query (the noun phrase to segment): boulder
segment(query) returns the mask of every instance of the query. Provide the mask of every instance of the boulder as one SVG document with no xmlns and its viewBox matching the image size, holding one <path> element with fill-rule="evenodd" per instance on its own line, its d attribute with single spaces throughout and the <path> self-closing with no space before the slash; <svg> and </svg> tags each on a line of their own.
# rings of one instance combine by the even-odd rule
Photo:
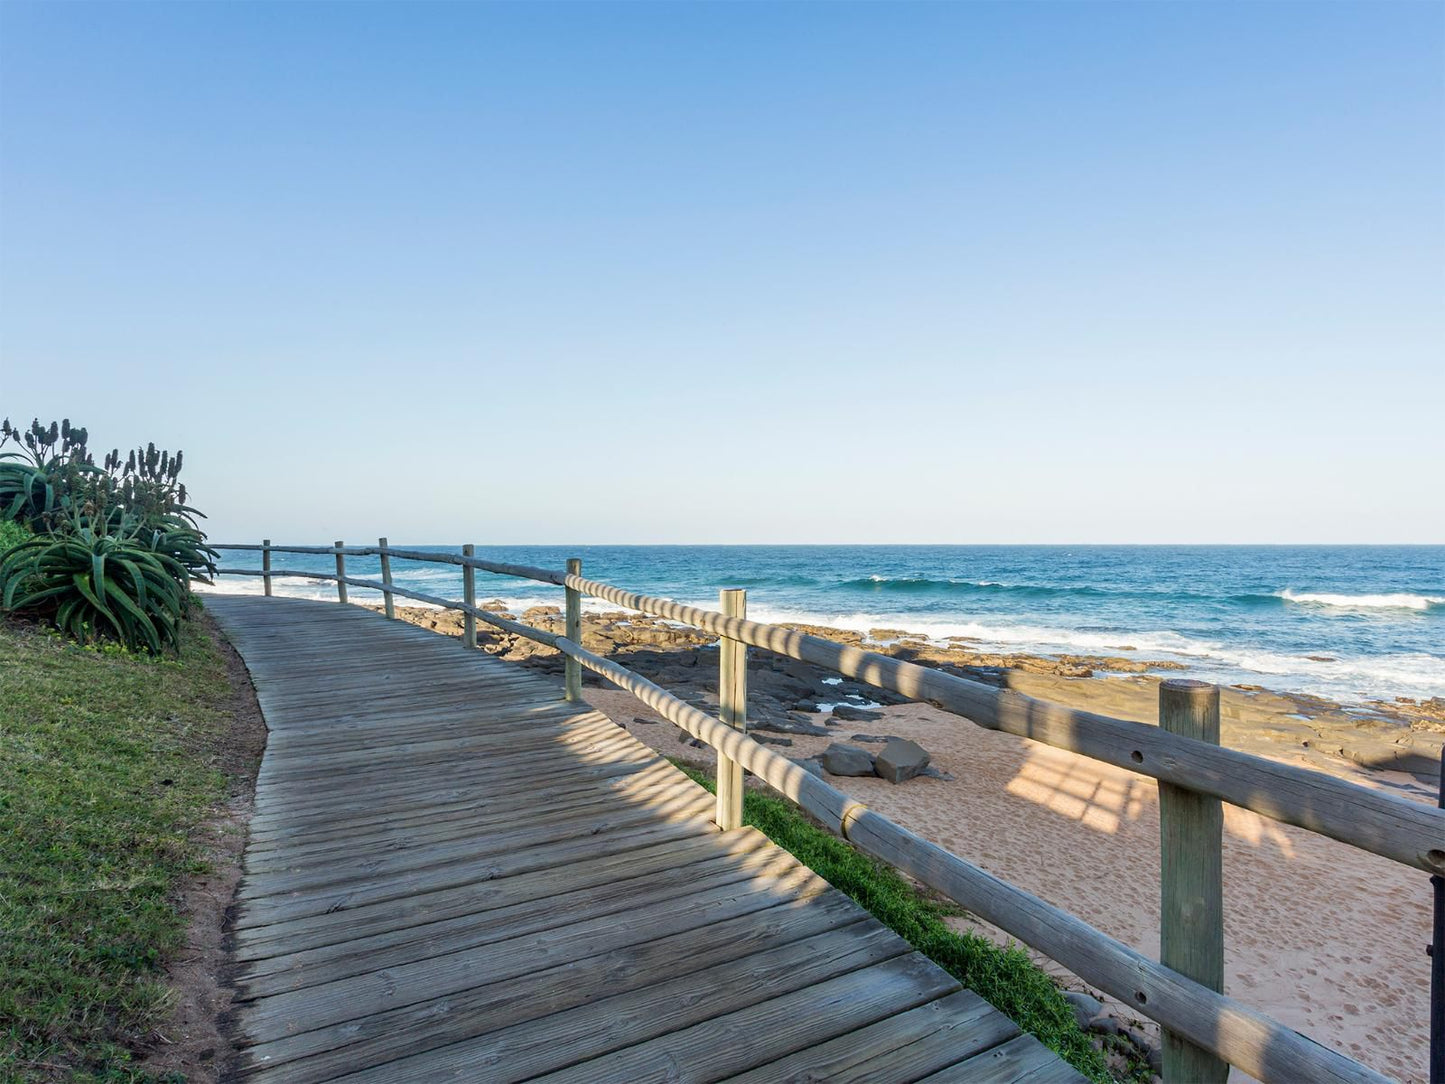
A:
<svg viewBox="0 0 1445 1084">
<path fill-rule="evenodd" d="M 896 738 L 886 744 L 876 758 L 876 775 L 892 783 L 897 784 L 917 776 L 929 766 L 930 755 L 920 745 L 908 740 Z"/>
<path fill-rule="evenodd" d="M 824 751 L 820 758 L 823 769 L 830 774 L 837 776 L 849 776 L 856 777 L 871 776 L 875 774 L 875 759 L 873 755 L 857 747 L 835 742 Z"/>
<path fill-rule="evenodd" d="M 859 721 L 870 722 L 884 718 L 884 713 L 877 711 L 873 711 L 842 704 L 838 704 L 831 710 L 834 718 L 844 721 Z"/>
<path fill-rule="evenodd" d="M 819 759 L 815 757 L 811 757 L 792 761 L 797 765 L 812 774 L 821 778 L 823 775 L 823 768 Z"/>
<path fill-rule="evenodd" d="M 1065 991 L 1064 996 L 1072 1010 L 1079 1027 L 1084 1030 L 1088 1030 L 1096 1019 L 1104 1012 L 1104 1007 L 1101 1001 L 1086 993 L 1074 991 Z"/>
</svg>

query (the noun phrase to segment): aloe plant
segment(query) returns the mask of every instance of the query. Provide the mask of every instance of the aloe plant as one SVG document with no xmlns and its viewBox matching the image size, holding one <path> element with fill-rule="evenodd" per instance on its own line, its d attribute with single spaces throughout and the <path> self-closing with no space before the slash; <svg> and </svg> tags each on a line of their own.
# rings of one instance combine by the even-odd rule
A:
<svg viewBox="0 0 1445 1084">
<path fill-rule="evenodd" d="M 111 636 L 132 650 L 144 649 L 154 654 L 176 644 L 178 626 L 188 603 L 190 572 L 173 555 L 153 548 L 134 533 L 111 534 L 79 523 L 69 533 L 38 536 L 8 550 L 0 560 L 0 606 L 11 611 L 32 613 L 48 619 L 70 636 L 82 643 Z"/>
</svg>

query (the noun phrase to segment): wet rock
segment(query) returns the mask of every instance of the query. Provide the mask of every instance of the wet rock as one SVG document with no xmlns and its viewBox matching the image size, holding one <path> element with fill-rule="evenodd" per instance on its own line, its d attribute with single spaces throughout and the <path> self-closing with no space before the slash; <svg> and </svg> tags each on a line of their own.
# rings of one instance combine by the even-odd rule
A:
<svg viewBox="0 0 1445 1084">
<path fill-rule="evenodd" d="M 897 784 L 916 777 L 929 766 L 930 754 L 915 742 L 896 738 L 887 743 L 876 757 L 876 775 L 892 783 Z"/>
<path fill-rule="evenodd" d="M 840 704 L 833 707 L 832 714 L 834 718 L 844 721 L 862 721 L 867 722 L 876 721 L 884 718 L 884 713 L 850 706 L 848 705 Z"/>
<path fill-rule="evenodd" d="M 855 746 L 835 742 L 824 751 L 820 758 L 823 769 L 830 774 L 837 776 L 862 777 L 875 775 L 875 759 L 873 755 Z"/>
</svg>

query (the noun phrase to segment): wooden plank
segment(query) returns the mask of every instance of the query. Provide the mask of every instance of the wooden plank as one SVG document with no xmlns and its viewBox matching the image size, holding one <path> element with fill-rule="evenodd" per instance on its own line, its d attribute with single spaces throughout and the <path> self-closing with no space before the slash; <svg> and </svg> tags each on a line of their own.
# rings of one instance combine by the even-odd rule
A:
<svg viewBox="0 0 1445 1084">
<path fill-rule="evenodd" d="M 239 960 L 252 960 L 334 944 L 457 917 L 553 898 L 570 888 L 583 888 L 648 876 L 710 858 L 747 864 L 755 861 L 759 852 L 770 853 L 770 844 L 753 829 L 739 837 L 730 836 L 720 857 L 716 836 L 701 835 L 588 857 L 566 866 L 548 867 L 510 877 L 463 882 L 459 885 L 237 931 L 234 952 Z"/>
<path fill-rule="evenodd" d="M 411 869 L 430 862 L 433 855 L 446 855 L 457 849 L 478 856 L 581 836 L 595 836 L 646 821 L 711 818 L 711 797 L 682 789 L 669 804 L 646 802 L 631 804 L 614 799 L 538 815 L 520 822 L 516 815 L 481 824 L 469 820 L 451 821 L 362 840 L 344 831 L 305 847 L 292 846 L 247 857 L 244 879 L 249 886 L 265 882 L 276 891 L 292 891 L 307 885 L 338 883 L 352 879 L 363 870 L 368 877 L 383 874 L 394 857 L 397 868 Z M 349 874 L 335 868 L 341 865 L 354 872 Z"/>
<path fill-rule="evenodd" d="M 1081 1084 L 1088 1079 L 1069 1066 L 1031 1035 L 1020 1035 L 1006 1042 L 924 1078 L 924 1084 Z"/>
<path fill-rule="evenodd" d="M 431 1079 L 427 1058 L 405 1067 L 397 1061 L 472 1040 L 479 1040 L 442 1054 L 448 1064 L 476 1073 L 471 1079 L 500 1080 L 548 1064 L 547 1039 L 535 1040 L 536 1034 L 556 1031 L 556 1018 L 604 999 L 621 1009 L 624 994 L 643 990 L 624 1004 L 642 1006 L 653 1020 L 659 1012 L 679 1012 L 694 1000 L 688 990 L 688 975 L 705 984 L 712 968 L 761 955 L 783 983 L 799 967 L 828 968 L 820 952 L 834 950 L 862 919 L 833 897 L 786 901 L 769 909 L 667 937 L 644 941 L 581 960 L 545 967 L 513 980 L 474 986 L 457 993 L 261 1044 L 243 1053 L 243 1065 L 270 1068 L 290 1062 L 287 1079 L 300 1084 L 380 1065 L 393 1079 Z M 850 939 L 855 961 L 900 953 L 897 942 L 871 928 Z M 664 976 L 669 989 L 654 989 Z M 497 1067 L 504 1056 L 509 1069 Z"/>
<path fill-rule="evenodd" d="M 247 1012 L 247 1033 L 251 1042 L 272 1039 L 298 1031 L 297 1020 L 302 1018 L 312 1028 L 354 1019 L 402 1005 L 425 1001 L 487 983 L 519 978 L 540 967 L 551 966 L 699 928 L 729 918 L 761 911 L 792 899 L 824 892 L 829 886 L 820 878 L 806 873 L 785 890 L 758 882 L 724 885 L 636 910 L 624 924 L 610 915 L 595 917 L 541 935 L 530 935 L 299 990 L 282 992 L 257 1001 Z"/>
<path fill-rule="evenodd" d="M 325 890 L 303 894 L 259 898 L 238 904 L 232 928 L 240 929 L 340 911 L 422 892 L 514 875 L 555 866 L 564 866 L 583 857 L 622 853 L 648 844 L 716 834 L 715 826 L 691 821 L 644 826 L 595 838 L 571 839 L 511 854 L 461 858 L 452 863 L 430 867 L 403 877 L 356 882 L 329 891 Z"/>
<path fill-rule="evenodd" d="M 246 872 L 257 872 L 300 858 L 314 859 L 323 854 L 344 851 L 355 855 L 373 849 L 394 848 L 434 839 L 483 832 L 502 825 L 516 824 L 516 811 L 510 796 L 508 801 L 487 805 L 480 802 L 453 808 L 430 807 L 413 817 L 398 816 L 367 824 L 346 823 L 344 828 L 332 819 L 312 834 L 288 837 L 278 846 L 261 846 L 268 841 L 253 841 L 247 850 Z M 669 812 L 698 796 L 686 780 L 664 782 L 630 793 L 609 787 L 562 792 L 531 820 L 533 824 L 556 821 L 594 811 L 616 810 L 637 803 L 654 803 Z"/>
<path fill-rule="evenodd" d="M 353 883 L 381 881 L 436 866 L 498 854 L 511 854 L 578 838 L 597 840 L 632 827 L 653 827 L 661 823 L 696 823 L 701 831 L 710 824 L 711 800 L 704 794 L 665 818 L 652 806 L 618 807 L 600 811 L 588 810 L 560 821 L 536 823 L 523 819 L 512 828 L 479 836 L 468 833 L 452 834 L 399 849 L 393 846 L 363 850 L 338 862 L 331 855 L 283 857 L 260 871 L 247 871 L 236 893 L 237 900 L 248 901 L 263 896 L 332 893 Z"/>
<path fill-rule="evenodd" d="M 664 1066 L 677 1066 L 676 1081 L 717 1081 L 820 1042 L 826 1041 L 958 990 L 959 984 L 930 961 L 914 952 L 869 966 L 851 968 L 837 976 L 779 996 L 768 997 L 779 989 L 775 978 L 759 989 L 760 999 L 736 1011 L 710 1017 L 688 1027 L 587 1060 L 537 1078 L 555 1084 L 601 1080 L 638 1081 L 659 1076 Z M 713 985 L 724 997 L 746 981 L 746 976 Z M 625 1037 L 630 1020 L 615 1029 Z M 636 1030 L 654 1030 L 649 1020 Z"/>
<path fill-rule="evenodd" d="M 962 990 L 829 1041 L 811 1046 L 729 1079 L 730 1084 L 879 1084 L 897 1084 L 918 1079 L 1020 1035 L 1019 1027 L 972 991 Z"/>
<path fill-rule="evenodd" d="M 575 923 L 584 919 L 617 913 L 721 886 L 787 876 L 796 870 L 797 862 L 769 848 L 760 863 L 740 863 L 725 855 L 703 858 L 688 864 L 679 864 L 649 876 L 628 878 L 549 896 L 543 908 L 534 901 L 481 911 L 472 909 L 457 917 L 415 925 L 394 924 L 379 934 L 350 938 L 343 942 L 258 960 L 243 968 L 237 980 L 247 998 L 333 981 L 345 977 Z"/>
</svg>

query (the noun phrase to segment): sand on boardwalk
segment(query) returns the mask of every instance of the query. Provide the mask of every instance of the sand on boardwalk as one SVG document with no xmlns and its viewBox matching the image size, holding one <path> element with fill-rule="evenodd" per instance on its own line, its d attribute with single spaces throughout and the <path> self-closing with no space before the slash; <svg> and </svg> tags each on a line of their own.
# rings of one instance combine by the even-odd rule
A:
<svg viewBox="0 0 1445 1084">
<path fill-rule="evenodd" d="M 1225 805 L 1226 993 L 1397 1081 L 1422 1084 L 1427 1080 L 1431 885 L 1427 875 L 1332 840 Z M 886 709 L 883 721 L 845 725 L 836 740 L 861 732 L 911 737 L 931 752 L 934 765 L 956 777 L 953 782 L 922 778 L 897 786 L 876 778 L 831 779 L 834 785 L 924 837 L 1086 921 L 1152 958 L 1159 958 L 1159 832 L 1155 781 L 1069 752 L 980 728 L 928 705 L 910 704 Z M 671 756 L 708 764 L 713 752 L 679 742 L 680 730 L 669 723 L 635 721 L 660 718 L 629 695 L 613 689 L 587 688 L 587 700 L 647 744 Z M 1352 772 L 1342 766 L 1337 773 L 1368 785 L 1414 792 L 1414 780 L 1400 773 Z M 819 752 L 833 739 L 793 735 L 792 757 Z M 1056 967 L 1067 986 L 1085 987 Z M 981 930 L 1005 941 L 998 930 Z"/>
</svg>

